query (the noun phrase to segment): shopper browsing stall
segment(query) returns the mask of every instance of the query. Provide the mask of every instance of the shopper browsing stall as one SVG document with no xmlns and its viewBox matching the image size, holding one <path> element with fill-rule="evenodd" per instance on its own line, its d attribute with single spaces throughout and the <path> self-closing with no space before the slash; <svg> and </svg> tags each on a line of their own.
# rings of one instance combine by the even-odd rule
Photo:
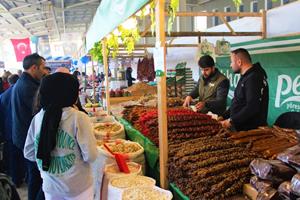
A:
<svg viewBox="0 0 300 200">
<path fill-rule="evenodd" d="M 197 112 L 206 113 L 210 111 L 214 113 L 219 115 L 223 113 L 226 109 L 226 104 L 227 96 L 229 89 L 229 80 L 215 67 L 215 63 L 212 57 L 208 55 L 200 57 L 198 64 L 201 69 L 202 74 L 199 80 L 197 85 L 191 93 L 187 96 L 183 105 L 184 107 L 188 107 L 193 99 L 199 97 L 199 101 L 196 105 Z"/>
<path fill-rule="evenodd" d="M 0 95 L 0 130 L 3 134 L 3 138 L 5 143 L 4 146 L 3 158 L 5 166 L 4 166 L 7 173 L 12 179 L 13 183 L 18 187 L 21 185 L 25 176 L 24 163 L 24 158 L 22 152 L 13 144 L 12 139 L 12 128 L 13 120 L 12 122 L 11 102 L 11 98 L 13 87 L 19 78 L 18 74 L 13 74 L 8 77 L 8 81 L 10 86 L 7 90 Z"/>
<path fill-rule="evenodd" d="M 91 171 L 90 163 L 96 159 L 97 155 L 96 143 L 89 117 L 85 114 L 77 110 L 72 107 L 78 98 L 79 83 L 72 75 L 64 73 L 55 73 L 46 77 L 42 80 L 39 92 L 40 102 L 42 109 L 33 119 L 30 126 L 24 149 L 24 154 L 27 159 L 37 162 L 43 181 L 43 189 L 47 200 L 58 199 L 93 199 L 93 181 Z"/>
<path fill-rule="evenodd" d="M 269 91 L 267 79 L 267 75 L 265 71 L 259 63 L 253 64 L 249 52 L 243 48 L 232 51 L 231 56 L 231 67 L 234 72 L 242 75 L 235 90 L 233 99 L 229 110 L 223 115 L 226 120 L 221 122 L 224 127 L 234 129 L 238 131 L 254 129 L 260 126 L 267 125 L 268 104 L 269 98 Z"/>
<path fill-rule="evenodd" d="M 34 98 L 38 89 L 41 80 L 45 74 L 45 59 L 37 54 L 35 53 L 25 57 L 23 61 L 23 65 L 24 71 L 19 79 L 13 88 L 12 93 L 11 99 L 12 117 L 13 124 L 12 125 L 12 139 L 13 143 L 18 149 L 20 154 L 22 154 L 30 122 L 33 116 L 33 106 Z M 35 162 L 33 162 L 26 160 L 27 173 L 28 191 L 28 199 L 40 199 L 44 199 L 44 197 L 41 189 L 42 181 L 38 170 Z M 21 163 L 17 163 L 20 167 L 24 167 Z"/>
<path fill-rule="evenodd" d="M 131 67 L 128 67 L 126 70 L 126 79 L 128 83 L 128 87 L 132 86 L 133 85 L 133 81 L 137 80 L 136 79 L 132 77 L 132 71 L 133 71 Z"/>
</svg>

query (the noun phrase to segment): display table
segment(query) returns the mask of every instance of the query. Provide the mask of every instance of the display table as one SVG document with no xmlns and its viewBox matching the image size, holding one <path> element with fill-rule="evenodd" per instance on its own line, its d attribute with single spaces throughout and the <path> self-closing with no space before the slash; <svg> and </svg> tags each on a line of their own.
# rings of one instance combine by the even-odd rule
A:
<svg viewBox="0 0 300 200">
<path fill-rule="evenodd" d="M 129 122 L 122 118 L 118 118 L 119 122 L 124 125 L 127 137 L 130 140 L 139 143 L 144 149 L 146 161 L 146 175 L 151 177 L 155 179 L 158 185 L 159 183 L 159 163 L 158 165 L 159 157 L 159 150 L 154 143 L 133 127 Z M 173 199 L 176 200 L 189 200 L 189 198 L 182 193 L 179 188 L 177 188 L 175 184 L 171 183 L 170 186 L 170 190 L 173 194 Z"/>
<path fill-rule="evenodd" d="M 113 104 L 117 104 L 129 101 L 134 101 L 138 100 L 141 96 L 130 96 L 126 97 L 110 97 L 110 102 L 111 106 Z"/>
</svg>

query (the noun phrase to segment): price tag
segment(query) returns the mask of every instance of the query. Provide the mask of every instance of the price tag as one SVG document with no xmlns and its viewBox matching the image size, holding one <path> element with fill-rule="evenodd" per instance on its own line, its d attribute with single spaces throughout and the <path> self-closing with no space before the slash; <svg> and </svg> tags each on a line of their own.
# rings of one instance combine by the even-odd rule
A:
<svg viewBox="0 0 300 200">
<path fill-rule="evenodd" d="M 163 72 L 164 68 L 164 48 L 162 47 L 158 47 L 160 48 L 155 48 L 153 52 L 154 60 L 155 71 L 160 70 L 162 70 Z"/>
</svg>

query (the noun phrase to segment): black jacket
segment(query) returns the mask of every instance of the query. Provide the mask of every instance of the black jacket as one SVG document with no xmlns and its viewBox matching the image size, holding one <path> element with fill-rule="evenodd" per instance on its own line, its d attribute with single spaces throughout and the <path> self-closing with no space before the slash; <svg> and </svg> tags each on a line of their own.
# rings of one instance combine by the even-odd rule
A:
<svg viewBox="0 0 300 200">
<path fill-rule="evenodd" d="M 13 120 L 12 129 L 12 138 L 13 142 L 17 147 L 23 151 L 24 146 L 27 135 L 27 132 L 33 117 L 33 109 L 34 101 L 40 82 L 32 77 L 27 73 L 23 72 L 21 76 L 13 88 L 11 100 L 12 112 L 12 122 Z"/>
<path fill-rule="evenodd" d="M 269 91 L 267 79 L 267 75 L 265 71 L 258 62 L 243 75 L 241 77 L 235 90 L 234 95 L 230 109 L 230 116 L 232 123 L 233 127 L 238 131 L 255 129 L 260 126 L 264 126 L 267 125 L 268 106 L 269 98 Z"/>
<path fill-rule="evenodd" d="M 7 141 L 11 142 L 12 140 L 12 133 L 11 135 L 12 129 L 12 121 L 11 102 L 11 97 L 13 86 L 12 86 L 9 88 L 4 92 L 0 95 L 0 130 L 3 134 L 5 141 Z"/>
<path fill-rule="evenodd" d="M 133 85 L 133 81 L 137 80 L 136 79 L 132 77 L 132 69 L 131 68 L 127 68 L 126 71 L 125 76 L 126 74 L 126 79 L 128 82 L 128 87 L 132 86 Z"/>
</svg>

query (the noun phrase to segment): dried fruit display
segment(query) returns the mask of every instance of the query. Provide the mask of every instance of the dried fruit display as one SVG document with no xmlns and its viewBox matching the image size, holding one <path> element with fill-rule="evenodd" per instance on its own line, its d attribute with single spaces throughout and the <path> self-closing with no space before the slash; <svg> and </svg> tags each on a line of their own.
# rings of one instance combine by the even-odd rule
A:
<svg viewBox="0 0 300 200">
<path fill-rule="evenodd" d="M 144 57 L 141 61 L 139 58 L 137 69 L 137 79 L 141 81 L 152 81 L 156 78 L 155 77 L 154 61 L 153 57 L 147 58 L 149 57 Z"/>
<path fill-rule="evenodd" d="M 168 108 L 168 134 L 169 144 L 174 144 L 201 137 L 217 135 L 221 129 L 221 125 L 217 121 L 212 119 L 210 116 L 194 112 L 188 109 L 182 108 Z M 158 115 L 157 110 L 152 107 L 134 106 L 130 107 L 126 107 L 123 112 L 123 116 L 127 121 L 131 122 L 133 126 L 157 145 L 158 145 Z"/>
<path fill-rule="evenodd" d="M 107 165 L 105 170 L 106 173 L 119 174 L 124 174 L 124 172 L 120 172 L 120 170 L 117 164 L 110 164 L 112 165 Z M 127 162 L 127 163 L 130 173 L 136 174 L 141 171 L 141 165 L 140 165 L 136 163 L 131 162 Z"/>
<path fill-rule="evenodd" d="M 96 131 L 101 132 L 108 133 L 112 132 L 116 132 L 120 130 L 122 128 L 121 125 L 120 125 L 116 123 L 102 123 L 100 124 L 101 123 L 97 124 L 94 128 Z"/>
<path fill-rule="evenodd" d="M 172 198 L 172 194 L 169 192 L 165 190 L 160 189 L 156 187 L 133 187 L 125 190 L 124 191 L 122 194 L 122 200 L 171 200 Z"/>
<path fill-rule="evenodd" d="M 157 93 L 157 87 L 148 85 L 148 84 L 143 82 L 139 82 L 135 84 L 134 84 L 128 88 L 124 90 L 130 92 L 132 96 L 139 96 L 152 94 L 152 95 Z"/>
<path fill-rule="evenodd" d="M 155 186 L 155 182 L 156 183 L 154 179 L 145 176 L 141 176 L 137 175 L 138 176 L 133 175 L 132 176 L 128 176 L 118 177 L 111 180 L 110 183 L 113 187 L 118 187 L 116 188 L 124 189 L 132 187 L 140 187 Z"/>
<path fill-rule="evenodd" d="M 236 143 L 242 143 L 251 145 L 251 149 L 264 155 L 265 158 L 275 158 L 278 154 L 282 152 L 288 148 L 293 146 L 297 144 L 297 140 L 296 131 L 288 129 L 284 129 L 274 126 L 273 128 L 269 127 L 261 127 L 257 129 L 248 131 L 234 132 L 230 133 L 229 136 Z"/>
<path fill-rule="evenodd" d="M 169 158 L 168 162 L 169 174 L 169 181 L 174 182 L 184 194 L 188 196 L 191 200 L 195 199 L 199 200 L 224 199 L 228 199 L 230 197 L 241 193 L 243 185 L 249 181 L 251 176 L 249 165 L 252 160 L 261 156 L 256 153 L 250 151 L 245 144 L 236 144 L 230 139 L 218 135 L 216 136 L 208 136 L 192 140 L 178 144 L 173 144 L 169 146 Z"/>
<path fill-rule="evenodd" d="M 113 153 L 123 153 L 125 154 L 130 153 L 134 153 L 140 150 L 141 148 L 137 143 L 129 142 L 125 143 L 126 142 L 122 143 L 108 143 L 108 145 L 110 149 Z"/>
<path fill-rule="evenodd" d="M 152 107 L 148 107 L 142 106 L 130 105 L 132 106 L 128 106 L 124 107 L 124 109 L 122 113 L 123 114 L 123 118 L 129 122 L 134 126 L 135 126 L 135 123 L 139 120 L 140 116 L 141 116 L 149 111 L 156 110 L 156 108 Z"/>
</svg>

